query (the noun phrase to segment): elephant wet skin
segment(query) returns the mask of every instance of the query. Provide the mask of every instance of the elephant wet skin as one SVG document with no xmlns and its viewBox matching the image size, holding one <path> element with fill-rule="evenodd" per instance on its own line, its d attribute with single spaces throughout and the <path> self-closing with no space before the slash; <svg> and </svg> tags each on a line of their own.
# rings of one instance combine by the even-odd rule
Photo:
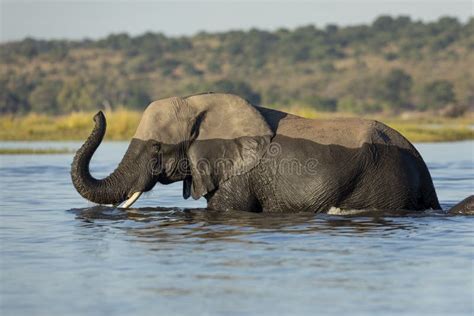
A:
<svg viewBox="0 0 474 316">
<path fill-rule="evenodd" d="M 396 131 L 377 121 L 358 119 L 311 120 L 282 112 L 252 105 L 242 98 L 231 94 L 207 93 L 184 97 L 175 97 L 155 101 L 146 108 L 125 155 L 115 171 L 103 179 L 94 179 L 89 172 L 89 162 L 105 135 L 106 120 L 101 111 L 94 118 L 95 126 L 90 136 L 76 154 L 71 170 L 73 184 L 82 197 L 99 204 L 118 204 L 126 201 L 125 207 L 131 206 L 142 192 L 150 191 L 157 182 L 165 184 L 183 180 L 183 197 L 206 198 L 210 210 L 239 210 L 259 212 L 296 212 L 301 211 L 326 212 L 333 207 L 341 209 L 388 210 L 420 210 L 441 208 L 426 164 L 413 145 Z M 472 203 L 462 209 L 464 214 L 472 211 Z"/>
</svg>

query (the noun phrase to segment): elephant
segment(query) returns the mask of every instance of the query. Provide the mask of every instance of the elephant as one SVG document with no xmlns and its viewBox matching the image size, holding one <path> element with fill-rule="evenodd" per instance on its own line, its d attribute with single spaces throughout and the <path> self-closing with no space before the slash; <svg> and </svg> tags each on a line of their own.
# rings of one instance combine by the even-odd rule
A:
<svg viewBox="0 0 474 316">
<path fill-rule="evenodd" d="M 106 119 L 101 111 L 94 116 L 95 125 L 89 137 L 75 155 L 71 168 L 72 183 L 82 197 L 95 203 L 118 205 L 125 202 L 122 207 L 130 207 L 143 192 L 150 191 L 158 181 L 164 185 L 183 180 L 183 198 L 206 198 L 208 209 L 262 212 L 328 212 L 332 209 L 369 210 L 411 210 L 441 209 L 428 168 L 419 153 L 411 143 L 398 132 L 378 121 L 358 118 L 332 119 L 309 119 L 252 104 L 237 95 L 211 92 L 182 97 L 172 97 L 155 101 L 146 107 L 136 131 L 123 158 L 116 169 L 104 179 L 96 179 L 89 172 L 89 162 L 106 133 Z"/>
</svg>

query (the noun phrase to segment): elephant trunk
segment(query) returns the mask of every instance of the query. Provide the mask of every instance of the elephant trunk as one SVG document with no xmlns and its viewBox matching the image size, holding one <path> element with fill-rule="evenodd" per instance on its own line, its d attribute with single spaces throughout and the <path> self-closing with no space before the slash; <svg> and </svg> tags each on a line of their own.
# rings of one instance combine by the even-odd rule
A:
<svg viewBox="0 0 474 316">
<path fill-rule="evenodd" d="M 95 126 L 87 140 L 77 152 L 74 158 L 71 168 L 71 173 L 72 181 L 74 186 L 81 196 L 92 202 L 100 204 L 117 204 L 122 202 L 127 199 L 131 185 L 129 183 L 134 177 L 130 175 L 130 168 L 124 160 L 130 160 L 125 158 L 130 156 L 128 152 L 120 164 L 110 175 L 103 179 L 96 179 L 90 174 L 89 165 L 91 159 L 94 153 L 102 141 L 106 130 L 106 120 L 104 114 L 100 111 L 94 116 Z"/>
</svg>

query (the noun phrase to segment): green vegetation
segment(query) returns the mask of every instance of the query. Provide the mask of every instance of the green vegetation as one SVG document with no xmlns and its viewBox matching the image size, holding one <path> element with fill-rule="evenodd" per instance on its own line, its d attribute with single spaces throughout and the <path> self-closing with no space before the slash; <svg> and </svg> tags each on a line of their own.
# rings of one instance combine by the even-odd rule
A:
<svg viewBox="0 0 474 316">
<path fill-rule="evenodd" d="M 387 76 L 381 80 L 375 91 L 375 97 L 382 102 L 385 101 L 389 107 L 395 109 L 403 107 L 408 105 L 409 101 L 410 91 L 411 93 L 412 80 L 411 76 L 400 69 L 394 69 L 389 72 Z"/>
<path fill-rule="evenodd" d="M 411 111 L 425 111 L 448 116 L 459 116 L 474 106 L 474 17 L 464 24 L 454 18 L 444 17 L 435 22 L 414 21 L 404 16 L 397 17 L 381 16 L 369 25 L 341 27 L 330 25 L 322 29 L 309 25 L 292 30 L 282 29 L 271 32 L 253 29 L 249 31 L 233 31 L 212 34 L 203 32 L 190 37 L 171 38 L 159 33 L 148 33 L 133 37 L 126 34 L 114 34 L 102 39 L 77 41 L 55 40 L 49 41 L 30 39 L 0 45 L 0 113 L 23 114 L 33 112 L 43 114 L 65 114 L 78 111 L 113 110 L 120 108 L 141 110 L 152 100 L 174 95 L 186 95 L 210 90 L 237 93 L 255 103 L 282 108 L 298 105 L 318 111 L 364 113 L 397 113 Z"/>
<path fill-rule="evenodd" d="M 456 102 L 454 87 L 452 83 L 446 80 L 437 80 L 428 84 L 424 87 L 422 96 L 423 100 L 420 106 L 423 110 L 431 107 L 437 109 L 441 108 L 452 103 Z"/>
<path fill-rule="evenodd" d="M 76 41 L 56 40 L 47 41 L 31 39 L 0 44 L 0 140 L 84 140 L 90 132 L 94 112 L 100 109 L 107 111 L 108 123 L 107 140 L 128 140 L 133 135 L 143 108 L 153 100 L 175 95 L 186 95 L 208 91 L 237 93 L 253 103 L 284 110 L 308 117 L 326 117 L 359 115 L 378 119 L 397 129 L 413 141 L 432 141 L 473 139 L 474 75 L 474 17 L 462 24 L 454 18 L 444 17 L 435 22 L 423 23 L 403 16 L 397 17 L 381 16 L 370 25 L 339 27 L 331 24 L 323 29 L 309 25 L 292 30 L 282 29 L 271 32 L 253 29 L 249 31 L 233 31 L 212 34 L 203 32 L 190 37 L 171 38 L 159 33 L 148 33 L 133 37 L 126 34 L 113 34 L 104 39 Z"/>
</svg>

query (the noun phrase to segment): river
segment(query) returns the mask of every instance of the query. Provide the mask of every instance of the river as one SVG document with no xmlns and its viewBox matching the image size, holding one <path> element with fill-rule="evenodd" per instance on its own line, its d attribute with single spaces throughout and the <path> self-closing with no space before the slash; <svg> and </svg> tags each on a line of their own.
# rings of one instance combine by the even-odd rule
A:
<svg viewBox="0 0 474 316">
<path fill-rule="evenodd" d="M 157 185 L 153 191 L 144 196 L 128 211 L 94 206 L 81 198 L 72 186 L 69 173 L 72 154 L 53 155 L 2 155 L 0 169 L 1 200 L 0 229 L 0 314 L 5 315 L 266 315 L 330 315 L 383 314 L 472 315 L 474 311 L 474 216 L 447 216 L 440 213 L 431 212 L 402 216 L 380 216 L 350 217 L 308 214 L 276 215 L 210 212 L 203 210 L 206 201 L 183 200 L 181 184 Z M 443 208 L 448 208 L 474 192 L 474 141 L 416 145 L 429 167 Z M 114 169 L 127 147 L 127 142 L 109 142 L 101 145 L 92 162 L 92 172 L 96 177 L 104 176 Z M 73 142 L 20 143 L 1 142 L 0 147 L 77 148 L 81 143 Z"/>
</svg>

